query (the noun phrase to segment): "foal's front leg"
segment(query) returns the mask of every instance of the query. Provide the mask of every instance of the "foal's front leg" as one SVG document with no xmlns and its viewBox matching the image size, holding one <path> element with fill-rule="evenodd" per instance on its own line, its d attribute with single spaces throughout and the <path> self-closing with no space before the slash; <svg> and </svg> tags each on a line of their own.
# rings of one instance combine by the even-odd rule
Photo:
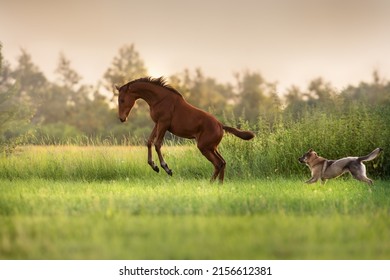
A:
<svg viewBox="0 0 390 280">
<path fill-rule="evenodd" d="M 151 148 L 154 142 L 155 136 L 156 138 L 157 125 L 158 124 L 156 124 L 152 131 L 151 135 L 150 136 L 147 143 L 148 151 L 148 163 L 152 168 L 154 171 L 159 172 L 159 170 L 158 166 L 156 166 L 152 158 L 152 150 Z"/>
<path fill-rule="evenodd" d="M 162 155 L 161 150 L 163 139 L 167 130 L 167 129 L 164 125 L 160 124 L 157 124 L 156 127 L 157 127 L 156 132 L 156 139 L 154 143 L 155 143 L 155 149 L 158 155 L 161 167 L 166 171 L 168 175 L 172 176 L 172 170 L 170 169 L 169 168 Z"/>
</svg>

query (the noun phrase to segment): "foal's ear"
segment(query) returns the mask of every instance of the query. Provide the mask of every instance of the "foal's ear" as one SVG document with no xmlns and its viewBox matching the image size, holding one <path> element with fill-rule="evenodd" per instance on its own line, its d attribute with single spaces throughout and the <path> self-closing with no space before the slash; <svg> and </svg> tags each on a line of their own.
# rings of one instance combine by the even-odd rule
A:
<svg viewBox="0 0 390 280">
<path fill-rule="evenodd" d="M 116 90 L 120 91 L 120 86 L 119 86 L 115 84 L 114 86 Z"/>
</svg>

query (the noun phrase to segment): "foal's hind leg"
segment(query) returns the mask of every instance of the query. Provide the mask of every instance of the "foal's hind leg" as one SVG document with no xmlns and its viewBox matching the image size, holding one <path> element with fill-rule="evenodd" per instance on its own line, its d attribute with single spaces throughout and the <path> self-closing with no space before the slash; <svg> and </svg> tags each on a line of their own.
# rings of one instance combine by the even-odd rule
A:
<svg viewBox="0 0 390 280">
<path fill-rule="evenodd" d="M 219 150 L 215 150 L 216 153 L 218 157 L 219 157 L 223 164 L 219 174 L 219 181 L 222 183 L 224 179 L 224 173 L 226 166 L 226 162 L 222 156 L 218 151 Z"/>
<path fill-rule="evenodd" d="M 217 177 L 219 178 L 219 182 L 223 184 L 224 176 L 224 171 L 226 163 L 225 161 L 219 153 L 213 148 L 207 148 L 201 147 L 197 146 L 201 152 L 214 166 L 214 172 L 211 178 L 211 182 L 214 182 Z"/>
</svg>

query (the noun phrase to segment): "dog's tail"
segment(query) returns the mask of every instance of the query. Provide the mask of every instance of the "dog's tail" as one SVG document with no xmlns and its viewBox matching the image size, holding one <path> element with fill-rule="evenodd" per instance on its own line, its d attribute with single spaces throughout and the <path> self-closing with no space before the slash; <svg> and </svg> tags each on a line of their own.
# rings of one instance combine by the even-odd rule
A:
<svg viewBox="0 0 390 280">
<path fill-rule="evenodd" d="M 244 140 L 248 140 L 252 139 L 255 135 L 254 133 L 250 131 L 246 131 L 231 127 L 227 126 L 223 126 L 223 128 L 225 131 L 235 135 L 236 136 Z"/>
<path fill-rule="evenodd" d="M 383 149 L 381 148 L 377 148 L 369 154 L 365 156 L 359 157 L 358 160 L 359 162 L 366 161 L 370 161 L 376 158 L 380 153 Z"/>
</svg>

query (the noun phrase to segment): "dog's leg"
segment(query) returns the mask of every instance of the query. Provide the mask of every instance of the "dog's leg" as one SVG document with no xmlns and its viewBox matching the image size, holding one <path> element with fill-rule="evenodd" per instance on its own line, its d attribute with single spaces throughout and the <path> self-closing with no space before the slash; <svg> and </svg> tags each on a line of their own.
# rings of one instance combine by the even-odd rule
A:
<svg viewBox="0 0 390 280">
<path fill-rule="evenodd" d="M 311 184 L 317 182 L 319 178 L 317 177 L 312 176 L 314 177 L 311 178 L 307 181 L 304 183 Z"/>
<path fill-rule="evenodd" d="M 365 182 L 369 185 L 371 186 L 373 183 L 373 181 L 367 177 L 366 172 L 366 168 L 364 164 L 360 163 L 359 165 L 353 165 L 349 170 L 354 178 L 360 181 Z"/>
<path fill-rule="evenodd" d="M 373 181 L 367 177 L 365 176 L 360 175 L 358 176 L 354 176 L 354 178 L 360 181 L 366 182 L 367 184 L 371 186 L 373 185 Z"/>
<path fill-rule="evenodd" d="M 325 184 L 327 181 L 327 179 L 321 178 L 321 185 L 325 185 Z"/>
</svg>

